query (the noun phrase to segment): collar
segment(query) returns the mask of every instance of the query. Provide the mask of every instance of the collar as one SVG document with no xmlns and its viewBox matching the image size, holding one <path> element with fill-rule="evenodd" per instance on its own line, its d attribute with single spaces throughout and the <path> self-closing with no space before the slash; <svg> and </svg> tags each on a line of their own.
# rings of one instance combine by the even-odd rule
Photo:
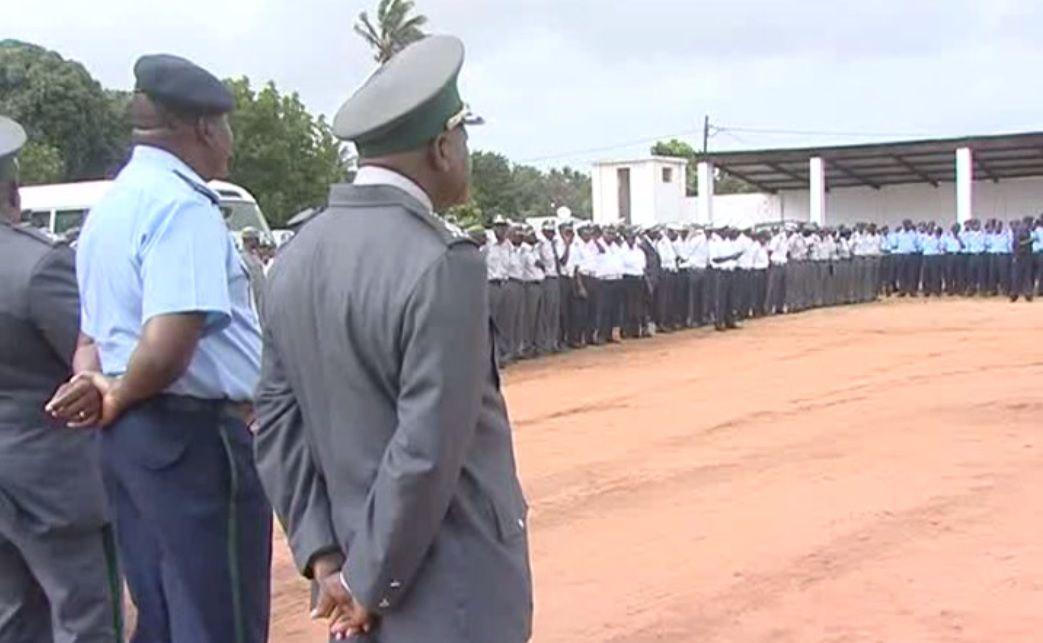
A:
<svg viewBox="0 0 1043 643">
<path fill-rule="evenodd" d="M 428 212 L 433 212 L 433 204 L 430 198 L 422 188 L 409 178 L 399 173 L 389 169 L 372 165 L 360 167 L 352 184 L 357 185 L 386 185 L 401 190 L 424 206 Z"/>
<path fill-rule="evenodd" d="M 148 145 L 139 144 L 134 147 L 131 159 L 132 162 L 136 162 L 168 170 L 176 173 L 216 204 L 220 201 L 219 195 L 210 188 L 205 180 L 200 177 L 189 165 L 173 154 L 160 148 Z"/>
</svg>

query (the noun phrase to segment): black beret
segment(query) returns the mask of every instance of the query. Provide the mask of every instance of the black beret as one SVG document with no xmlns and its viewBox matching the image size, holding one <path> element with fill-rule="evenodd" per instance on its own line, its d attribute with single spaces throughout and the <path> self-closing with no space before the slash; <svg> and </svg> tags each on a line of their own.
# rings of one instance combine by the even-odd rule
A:
<svg viewBox="0 0 1043 643">
<path fill-rule="evenodd" d="M 228 113 L 234 109 L 235 103 L 233 94 L 223 83 L 206 70 L 183 58 L 167 54 L 141 56 L 135 65 L 136 89 L 162 105 L 190 114 L 211 115 Z"/>
</svg>

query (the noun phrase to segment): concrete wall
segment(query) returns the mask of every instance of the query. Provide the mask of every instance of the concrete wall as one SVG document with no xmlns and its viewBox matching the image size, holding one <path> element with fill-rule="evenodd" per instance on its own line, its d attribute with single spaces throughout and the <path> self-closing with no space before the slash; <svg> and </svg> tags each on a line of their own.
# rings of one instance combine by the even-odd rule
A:
<svg viewBox="0 0 1043 643">
<path fill-rule="evenodd" d="M 915 221 L 932 220 L 942 223 L 956 222 L 956 197 L 954 183 L 941 183 L 937 189 L 928 184 L 886 186 L 877 191 L 867 187 L 833 189 L 826 193 L 826 225 L 850 224 L 860 221 L 894 225 L 909 217 Z M 973 185 L 973 215 L 981 220 L 996 217 L 1006 220 L 1039 214 L 1043 209 L 1043 178 L 1008 179 L 995 183 L 988 181 L 975 181 Z M 788 191 L 778 194 L 782 216 L 788 220 L 809 221 L 809 193 L 805 191 Z"/>
</svg>

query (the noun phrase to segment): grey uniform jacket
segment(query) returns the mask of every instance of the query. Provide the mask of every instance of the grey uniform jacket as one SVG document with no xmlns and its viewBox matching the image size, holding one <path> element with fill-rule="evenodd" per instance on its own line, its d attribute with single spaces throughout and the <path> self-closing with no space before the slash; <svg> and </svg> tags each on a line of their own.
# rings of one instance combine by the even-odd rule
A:
<svg viewBox="0 0 1043 643">
<path fill-rule="evenodd" d="M 269 276 L 264 356 L 258 396 L 257 462 L 264 486 L 287 532 L 291 549 L 302 572 L 314 556 L 335 547 L 348 557 L 343 574 L 357 600 L 383 617 L 372 640 L 509 643 L 530 638 L 532 605 L 525 502 L 516 474 L 511 432 L 492 347 L 485 266 L 475 244 L 454 232 L 412 198 L 394 187 L 338 185 L 332 188 L 329 210 L 311 222 L 284 249 Z"/>
<path fill-rule="evenodd" d="M 96 529 L 108 522 L 95 433 L 88 430 L 70 430 L 48 417 L 43 408 L 55 391 L 70 375 L 70 365 L 79 332 L 79 305 L 73 253 L 67 246 L 54 243 L 41 233 L 0 223 L 0 404 L 0 537 L 7 528 L 24 533 L 41 533 L 58 529 Z"/>
</svg>

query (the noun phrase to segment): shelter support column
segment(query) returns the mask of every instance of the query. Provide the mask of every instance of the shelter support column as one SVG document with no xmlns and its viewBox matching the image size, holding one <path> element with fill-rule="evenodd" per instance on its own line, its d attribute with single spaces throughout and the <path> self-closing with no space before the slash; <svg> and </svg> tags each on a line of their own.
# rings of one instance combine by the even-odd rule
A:
<svg viewBox="0 0 1043 643">
<path fill-rule="evenodd" d="M 956 218 L 958 223 L 963 224 L 973 217 L 972 205 L 973 189 L 973 162 L 972 149 L 965 147 L 956 149 Z"/>
<path fill-rule="evenodd" d="M 810 222 L 821 226 L 825 225 L 826 218 L 825 214 L 826 204 L 826 185 L 823 159 L 819 157 L 812 157 L 809 162 L 810 217 Z"/>
<path fill-rule="evenodd" d="M 714 178 L 714 167 L 711 161 L 700 161 L 697 165 L 697 223 L 710 226 L 713 222 Z"/>
</svg>

